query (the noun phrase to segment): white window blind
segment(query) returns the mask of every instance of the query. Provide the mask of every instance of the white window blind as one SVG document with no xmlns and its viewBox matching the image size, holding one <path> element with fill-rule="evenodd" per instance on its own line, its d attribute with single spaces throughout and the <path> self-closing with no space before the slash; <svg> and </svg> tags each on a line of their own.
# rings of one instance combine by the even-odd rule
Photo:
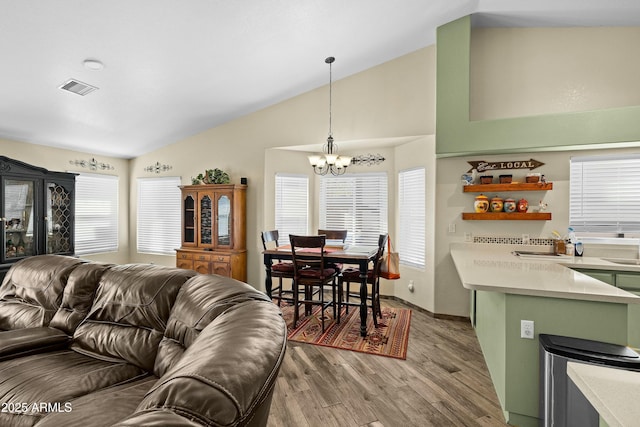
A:
<svg viewBox="0 0 640 427">
<path fill-rule="evenodd" d="M 75 192 L 76 196 L 75 203 L 75 252 L 80 255 L 118 251 L 118 176 L 82 173 L 76 177 Z"/>
<path fill-rule="evenodd" d="M 406 265 L 422 268 L 425 268 L 425 214 L 426 210 L 425 201 L 425 168 L 416 168 L 398 172 L 398 185 L 399 234 L 396 245 L 400 256 L 400 263 Z"/>
<path fill-rule="evenodd" d="M 289 244 L 289 234 L 300 235 L 304 235 L 308 234 L 308 225 L 309 217 L 308 206 L 309 194 L 308 196 L 309 182 L 308 176 L 304 175 L 280 174 L 276 174 L 275 183 L 275 226 L 279 233 L 279 245 Z"/>
<path fill-rule="evenodd" d="M 577 232 L 598 233 L 640 233 L 640 187 L 638 183 L 640 179 L 640 154 L 614 157 L 595 156 L 589 157 L 575 157 L 571 159 L 570 174 L 570 224 Z"/>
<path fill-rule="evenodd" d="M 323 176 L 320 182 L 320 216 L 319 221 L 321 229 L 345 229 L 349 232 L 346 242 L 351 245 L 377 246 L 379 235 L 387 232 L 388 224 L 387 218 L 388 214 L 387 204 L 388 194 L 386 173 L 366 173 L 364 174 L 352 174 L 337 176 Z"/>
<path fill-rule="evenodd" d="M 175 249 L 181 246 L 181 192 L 179 188 L 181 177 L 162 177 L 160 178 L 138 178 L 137 245 L 137 251 L 141 253 L 162 254 L 175 254 Z"/>
</svg>

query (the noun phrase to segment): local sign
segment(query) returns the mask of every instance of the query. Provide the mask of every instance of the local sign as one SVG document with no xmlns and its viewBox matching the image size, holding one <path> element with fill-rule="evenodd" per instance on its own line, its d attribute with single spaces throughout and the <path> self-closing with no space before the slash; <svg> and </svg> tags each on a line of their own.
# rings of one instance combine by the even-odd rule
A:
<svg viewBox="0 0 640 427">
<path fill-rule="evenodd" d="M 472 172 L 475 168 L 479 173 L 487 171 L 498 170 L 525 169 L 533 170 L 545 164 L 533 159 L 527 160 L 503 161 L 489 162 L 481 160 L 477 161 L 467 161 L 472 167 L 466 172 Z"/>
</svg>

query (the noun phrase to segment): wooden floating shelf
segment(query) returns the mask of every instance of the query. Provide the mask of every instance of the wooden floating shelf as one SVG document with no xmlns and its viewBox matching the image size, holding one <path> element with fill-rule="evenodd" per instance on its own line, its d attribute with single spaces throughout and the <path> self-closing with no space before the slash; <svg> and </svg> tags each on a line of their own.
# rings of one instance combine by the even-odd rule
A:
<svg viewBox="0 0 640 427">
<path fill-rule="evenodd" d="M 553 182 L 548 182 L 546 183 L 521 183 L 499 184 L 479 184 L 463 186 L 463 192 L 479 192 L 484 193 L 506 191 L 545 191 L 553 189 Z"/>
<path fill-rule="evenodd" d="M 534 212 L 528 213 L 514 212 L 510 213 L 502 212 L 489 212 L 485 213 L 462 213 L 462 219 L 465 220 L 534 220 L 545 221 L 553 219 L 551 213 L 547 212 Z"/>
</svg>

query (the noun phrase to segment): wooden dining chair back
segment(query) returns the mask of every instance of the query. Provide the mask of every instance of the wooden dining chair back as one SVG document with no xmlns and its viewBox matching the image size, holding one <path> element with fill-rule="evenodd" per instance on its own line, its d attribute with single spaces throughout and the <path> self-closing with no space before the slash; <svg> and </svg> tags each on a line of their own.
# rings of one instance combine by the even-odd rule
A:
<svg viewBox="0 0 640 427">
<path fill-rule="evenodd" d="M 384 254 L 388 239 L 388 233 L 379 235 L 377 252 L 371 263 L 371 265 L 367 272 L 367 284 L 371 286 L 371 292 L 367 294 L 367 300 L 370 301 L 370 307 L 372 311 L 374 326 L 378 328 L 377 318 L 382 316 L 380 304 L 380 270 L 383 262 Z M 346 284 L 346 286 L 343 285 L 346 294 L 344 304 L 348 313 L 348 306 L 358 306 L 362 303 L 354 303 L 349 301 L 350 297 L 355 297 L 360 299 L 360 287 L 361 281 L 360 276 L 360 272 L 358 268 L 346 268 L 338 280 Z M 357 284 L 357 290 L 351 290 L 351 283 Z"/>
<path fill-rule="evenodd" d="M 278 286 L 271 289 L 271 297 L 277 300 L 280 307 L 282 300 L 293 302 L 294 271 L 293 262 L 280 261 L 270 266 L 270 273 L 272 278 L 278 278 Z M 261 232 L 261 238 L 264 250 L 273 249 L 278 246 L 279 234 L 278 230 L 269 230 Z M 287 289 L 283 289 L 283 279 L 291 279 L 291 287 Z"/>
<path fill-rule="evenodd" d="M 345 243 L 348 234 L 348 230 L 336 230 L 318 229 L 318 235 L 325 235 L 327 240 L 330 241 L 340 241 L 343 243 Z"/>
<path fill-rule="evenodd" d="M 299 306 L 304 305 L 306 314 L 311 314 L 313 305 L 319 305 L 321 309 L 320 314 L 323 333 L 325 329 L 325 310 L 329 307 L 333 308 L 334 319 L 339 323 L 342 297 L 342 284 L 335 280 L 337 273 L 336 269 L 325 266 L 325 252 L 326 236 L 322 235 L 316 236 L 304 236 L 290 235 L 290 239 L 294 271 L 294 278 L 296 286 L 293 287 L 294 313 L 293 325 L 295 329 L 299 316 Z M 325 288 L 331 288 L 332 300 L 325 300 Z M 303 296 L 300 295 L 300 288 L 303 288 Z"/>
</svg>

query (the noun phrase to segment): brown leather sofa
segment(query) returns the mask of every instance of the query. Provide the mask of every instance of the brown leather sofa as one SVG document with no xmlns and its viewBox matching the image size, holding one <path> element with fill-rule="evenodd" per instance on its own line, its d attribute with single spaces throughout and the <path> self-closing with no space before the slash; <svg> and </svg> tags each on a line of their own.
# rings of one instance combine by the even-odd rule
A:
<svg viewBox="0 0 640 427">
<path fill-rule="evenodd" d="M 107 265 L 54 255 L 25 258 L 10 269 L 0 287 L 0 426 L 164 426 L 264 426 L 267 422 L 274 386 L 286 350 L 286 326 L 279 310 L 266 295 L 245 283 L 217 275 L 199 275 L 192 271 L 147 264 Z"/>
</svg>

